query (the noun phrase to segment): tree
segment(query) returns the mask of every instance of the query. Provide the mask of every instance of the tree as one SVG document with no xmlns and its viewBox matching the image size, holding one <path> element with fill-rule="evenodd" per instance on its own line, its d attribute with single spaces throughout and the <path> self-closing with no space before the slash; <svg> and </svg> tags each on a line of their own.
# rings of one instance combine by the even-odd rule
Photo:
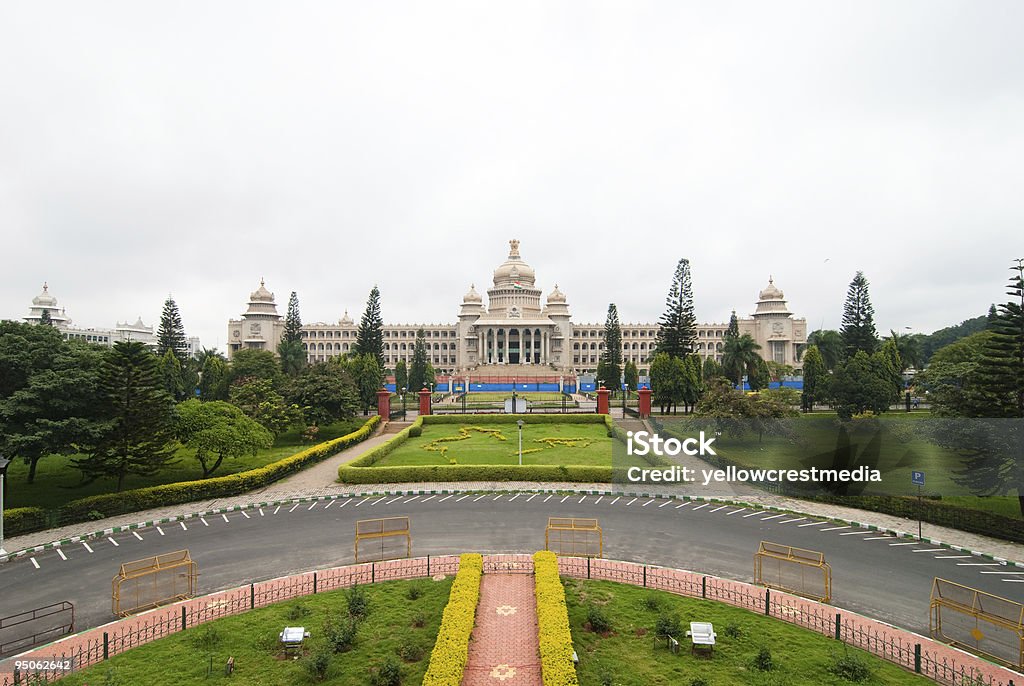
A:
<svg viewBox="0 0 1024 686">
<path fill-rule="evenodd" d="M 734 309 L 731 314 L 729 324 L 725 336 L 727 337 L 738 338 L 740 334 L 739 329 L 738 318 Z"/>
<path fill-rule="evenodd" d="M 598 380 L 604 383 L 607 389 L 619 389 L 622 370 L 622 333 L 616 305 L 612 302 L 608 308 L 604 331 L 604 349 L 601 355 L 601 359 L 604 363 L 602 376 L 602 367 L 599 363 Z"/>
<path fill-rule="evenodd" d="M 748 371 L 748 385 L 751 391 L 755 392 L 768 388 L 771 380 L 771 372 L 765 360 L 758 355 L 756 360 Z"/>
<path fill-rule="evenodd" d="M 637 365 L 631 361 L 626 361 L 624 368 L 624 372 L 625 382 L 629 391 L 637 391 L 639 384 L 639 371 Z"/>
<path fill-rule="evenodd" d="M 736 338 L 731 337 L 725 341 L 723 353 L 722 369 L 728 379 L 738 387 L 742 387 L 744 374 L 749 377 L 756 373 L 757 364 L 761 359 L 757 351 L 761 348 L 748 333 Z"/>
<path fill-rule="evenodd" d="M 677 401 L 683 404 L 685 413 L 691 413 L 698 401 L 704 389 L 702 381 L 702 364 L 698 354 L 691 354 L 681 358 L 676 358 L 675 363 L 677 367 L 677 376 L 679 383 L 677 394 Z"/>
<path fill-rule="evenodd" d="M 673 362 L 673 358 L 664 352 L 656 352 L 652 360 L 650 372 L 652 395 L 652 401 L 660 408 L 662 413 L 666 413 L 676 404 L 681 383 L 679 376 L 679 367 Z"/>
<path fill-rule="evenodd" d="M 202 363 L 199 383 L 200 399 L 205 401 L 210 400 L 226 400 L 228 396 L 228 383 L 229 369 L 228 364 L 222 357 L 215 355 L 207 355 Z"/>
<path fill-rule="evenodd" d="M 837 406 L 837 414 L 844 420 L 869 411 L 877 415 L 885 412 L 893 401 L 895 389 L 892 380 L 892 371 L 887 359 L 881 354 L 869 355 L 861 349 L 851 358 L 837 368 L 831 382 L 832 395 Z"/>
<path fill-rule="evenodd" d="M 801 395 L 801 407 L 806 412 L 812 411 L 815 404 L 820 402 L 824 399 L 828 380 L 828 372 L 823 358 L 817 346 L 811 345 L 806 349 L 803 360 L 803 387 Z"/>
<path fill-rule="evenodd" d="M 666 301 L 666 310 L 659 321 L 660 327 L 657 336 L 656 351 L 665 353 L 672 357 L 680 358 L 694 351 L 697 335 L 694 311 L 691 277 L 689 261 L 684 258 L 678 262 Z"/>
<path fill-rule="evenodd" d="M 0 398 L 9 397 L 14 391 L 27 385 L 31 377 L 39 371 L 51 368 L 58 353 L 62 350 L 65 343 L 59 331 L 52 327 L 43 327 L 0 319 Z"/>
<path fill-rule="evenodd" d="M 790 365 L 772 360 L 767 360 L 766 364 L 769 374 L 770 380 L 774 382 L 781 382 L 787 377 L 793 376 L 795 372 L 794 368 Z"/>
<path fill-rule="evenodd" d="M 229 392 L 230 403 L 237 407 L 247 416 L 253 419 L 277 437 L 302 420 L 301 408 L 293 404 L 289 404 L 281 394 L 277 392 L 269 380 L 256 377 L 244 377 L 231 384 Z"/>
<path fill-rule="evenodd" d="M 400 392 L 404 389 L 409 389 L 408 380 L 408 371 L 407 366 L 404 360 L 399 360 L 396 364 L 394 372 L 395 378 L 396 392 Z"/>
<path fill-rule="evenodd" d="M 409 370 L 409 390 L 415 394 L 422 388 L 427 381 L 426 373 L 427 361 L 424 336 L 424 331 L 421 327 L 416 333 L 412 358 Z"/>
<path fill-rule="evenodd" d="M 993 395 L 993 402 L 984 415 L 991 417 L 1014 418 L 1024 417 L 1024 258 L 1020 258 L 1012 269 L 1015 273 L 1007 287 L 1010 300 L 1000 305 L 989 327 L 991 334 L 987 340 L 977 371 L 980 383 Z"/>
<path fill-rule="evenodd" d="M 48 309 L 43 309 L 40 318 L 39 324 L 45 326 L 52 326 L 52 318 Z"/>
<path fill-rule="evenodd" d="M 201 402 L 194 398 L 180 404 L 177 408 L 176 433 L 179 441 L 187 447 L 195 451 L 195 455 L 201 466 L 204 478 L 208 477 L 219 468 L 225 459 L 254 455 L 261 449 L 269 448 L 273 443 L 274 437 L 268 430 L 230 403 L 219 401 Z"/>
<path fill-rule="evenodd" d="M 181 363 L 172 350 L 168 349 L 161 357 L 159 361 L 160 373 L 163 380 L 163 385 L 168 394 L 176 401 L 183 401 L 187 396 L 187 392 Z"/>
<path fill-rule="evenodd" d="M 984 408 L 993 405 L 993 398 L 979 378 L 977 371 L 991 335 L 991 331 L 982 331 L 957 340 L 935 352 L 925 370 L 915 376 L 914 383 L 918 388 L 927 392 L 933 414 L 939 417 L 969 417 L 979 412 L 984 416 Z"/>
<path fill-rule="evenodd" d="M 248 349 L 241 349 L 233 354 L 228 375 L 229 383 L 233 383 L 239 379 L 251 377 L 268 380 L 275 388 L 280 387 L 283 381 L 282 371 L 272 352 L 264 350 Z"/>
<path fill-rule="evenodd" d="M 376 284 L 370 292 L 365 310 L 357 329 L 357 337 L 355 348 L 356 354 L 372 354 L 380 367 L 384 369 L 383 342 L 383 322 L 380 303 L 380 293 Z"/>
<path fill-rule="evenodd" d="M 157 354 L 161 357 L 170 350 L 182 365 L 188 357 L 188 345 L 181 317 L 174 298 L 169 296 L 165 302 L 157 334 Z"/>
<path fill-rule="evenodd" d="M 874 323 L 874 310 L 869 298 L 869 284 L 862 271 L 858 271 L 849 286 L 844 308 L 840 332 L 843 342 L 845 358 L 851 358 L 859 351 L 863 351 L 869 355 L 874 352 L 877 347 L 877 334 Z"/>
<path fill-rule="evenodd" d="M 706 385 L 711 379 L 718 378 L 726 378 L 725 374 L 721 365 L 712 357 L 708 357 L 704 359 L 702 370 L 702 378 Z"/>
<path fill-rule="evenodd" d="M 897 344 L 894 339 L 889 339 L 884 342 L 879 350 L 875 354 L 879 356 L 879 363 L 888 377 L 893 389 L 893 393 L 892 402 L 898 402 L 900 394 L 904 386 L 902 372 L 905 367 L 899 354 Z"/>
<path fill-rule="evenodd" d="M 358 390 L 352 378 L 342 364 L 320 363 L 307 366 L 299 375 L 289 382 L 286 391 L 288 400 L 301 408 L 307 424 L 322 426 L 354 416 L 360 404 Z"/>
<path fill-rule="evenodd" d="M 433 387 L 436 383 L 436 372 L 431 363 L 427 361 L 424 376 L 425 382 L 429 387 Z"/>
<path fill-rule="evenodd" d="M 809 335 L 807 344 L 816 346 L 820 353 L 828 371 L 833 371 L 843 359 L 843 339 L 839 332 L 834 330 L 816 330 Z"/>
<path fill-rule="evenodd" d="M 98 347 L 82 343 L 62 343 L 54 358 L 52 367 L 35 371 L 28 379 L 26 384 L 8 396 L 0 399 L 0 453 L 15 458 L 21 457 L 29 467 L 27 481 L 33 484 L 39 460 L 50 454 L 72 455 L 94 442 L 102 428 L 97 397 L 100 369 L 104 354 Z"/>
<path fill-rule="evenodd" d="M 90 482 L 103 477 L 117 478 L 117 491 L 121 490 L 127 475 L 151 475 L 175 461 L 175 442 L 173 432 L 173 400 L 165 390 L 157 358 L 140 342 L 117 342 L 105 357 L 101 366 L 99 388 L 101 400 L 105 407 L 106 424 L 88 455 L 71 461 Z"/>
<path fill-rule="evenodd" d="M 306 352 L 303 347 L 301 334 L 302 324 L 299 309 L 299 303 L 296 291 L 292 291 L 289 300 L 282 338 L 278 345 L 278 352 L 281 368 L 284 374 L 288 376 L 295 376 L 306 365 Z"/>
<path fill-rule="evenodd" d="M 376 406 L 377 398 L 377 392 L 382 389 L 384 381 L 384 372 L 378 364 L 376 358 L 369 354 L 356 354 L 346 358 L 334 358 L 347 372 L 355 384 L 358 393 L 359 404 L 365 416 L 370 409 Z"/>
<path fill-rule="evenodd" d="M 918 368 L 921 363 L 920 344 L 919 337 L 915 335 L 905 334 L 900 334 L 893 330 L 890 330 L 890 339 L 896 344 L 896 349 L 899 355 L 901 367 L 898 371 L 902 372 L 911 367 Z"/>
</svg>

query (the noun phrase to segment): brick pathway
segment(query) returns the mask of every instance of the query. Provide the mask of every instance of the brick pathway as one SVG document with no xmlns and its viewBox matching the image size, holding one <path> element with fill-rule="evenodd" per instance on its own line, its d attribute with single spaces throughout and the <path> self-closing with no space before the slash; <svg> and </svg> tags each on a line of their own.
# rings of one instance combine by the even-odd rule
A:
<svg viewBox="0 0 1024 686">
<path fill-rule="evenodd" d="M 462 686 L 540 686 L 542 682 L 539 656 L 534 579 L 532 574 L 492 574 L 483 575 L 475 625 L 470 643 L 468 661 Z"/>
</svg>

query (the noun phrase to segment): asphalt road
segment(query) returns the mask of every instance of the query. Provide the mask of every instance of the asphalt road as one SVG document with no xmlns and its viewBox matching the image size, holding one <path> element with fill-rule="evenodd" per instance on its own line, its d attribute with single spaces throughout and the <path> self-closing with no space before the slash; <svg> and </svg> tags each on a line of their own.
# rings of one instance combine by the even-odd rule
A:
<svg viewBox="0 0 1024 686">
<path fill-rule="evenodd" d="M 187 547 L 200 569 L 200 594 L 301 571 L 352 563 L 355 520 L 405 514 L 412 518 L 413 554 L 533 552 L 544 547 L 544 529 L 548 516 L 597 517 L 604 531 L 604 557 L 685 569 L 745 581 L 753 581 L 753 556 L 761 539 L 823 552 L 833 570 L 833 604 L 922 633 L 927 633 L 931 583 L 937 576 L 1019 601 L 1024 600 L 1024 570 L 952 550 L 806 517 L 699 502 L 627 497 L 506 493 L 499 495 L 396 496 L 340 499 L 210 515 L 114 535 L 39 553 L 0 566 L 0 617 L 65 600 L 75 603 L 79 630 L 111 621 L 111 581 L 121 563 Z"/>
</svg>

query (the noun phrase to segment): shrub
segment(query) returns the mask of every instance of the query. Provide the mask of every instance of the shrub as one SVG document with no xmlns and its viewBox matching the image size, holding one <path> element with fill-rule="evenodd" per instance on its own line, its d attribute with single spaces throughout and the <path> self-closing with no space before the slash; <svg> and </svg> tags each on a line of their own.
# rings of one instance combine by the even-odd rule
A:
<svg viewBox="0 0 1024 686">
<path fill-rule="evenodd" d="M 664 638 L 670 636 L 677 639 L 681 636 L 681 623 L 678 616 L 670 614 L 662 614 L 656 619 L 655 632 L 656 636 Z"/>
<path fill-rule="evenodd" d="M 413 425 L 409 427 L 409 437 L 414 438 L 422 436 L 422 425 Z"/>
<path fill-rule="evenodd" d="M 593 604 L 588 604 L 586 615 L 590 630 L 596 633 L 604 633 L 611 630 L 611 622 L 607 614 L 600 606 Z"/>
<path fill-rule="evenodd" d="M 601 686 L 614 686 L 614 679 L 612 674 L 607 671 L 602 671 L 599 677 L 599 681 Z"/>
<path fill-rule="evenodd" d="M 724 635 L 730 638 L 735 639 L 739 638 L 742 634 L 741 628 L 736 624 L 730 624 L 725 627 L 723 631 Z"/>
<path fill-rule="evenodd" d="M 549 551 L 541 551 L 534 554 L 535 588 L 537 607 L 538 634 L 542 673 L 543 686 L 578 686 L 578 681 L 572 658 L 573 653 L 571 632 L 569 626 L 564 589 L 559 576 L 557 559 L 554 553 Z"/>
<path fill-rule="evenodd" d="M 379 666 L 371 678 L 371 682 L 372 686 L 398 686 L 401 682 L 401 668 L 398 662 L 389 657 Z"/>
<path fill-rule="evenodd" d="M 426 617 L 423 612 L 418 612 L 413 616 L 411 624 L 415 628 L 422 628 L 426 623 Z"/>
<path fill-rule="evenodd" d="M 195 650 L 210 653 L 214 652 L 221 643 L 223 638 L 217 628 L 212 624 L 203 624 L 190 630 L 187 636 L 189 645 Z"/>
<path fill-rule="evenodd" d="M 696 677 L 689 682 L 689 686 L 710 686 L 710 685 L 707 679 L 703 677 Z"/>
<path fill-rule="evenodd" d="M 363 619 L 369 615 L 370 609 L 369 600 L 364 589 L 357 584 L 349 589 L 346 595 L 346 599 L 349 615 L 358 620 Z"/>
<path fill-rule="evenodd" d="M 356 619 L 352 617 L 338 621 L 330 619 L 324 624 L 324 634 L 328 645 L 334 653 L 344 652 L 350 650 L 355 644 L 358 631 L 358 623 Z"/>
<path fill-rule="evenodd" d="M 769 647 L 764 646 L 759 649 L 752 662 L 752 667 L 757 670 L 762 671 L 771 671 L 775 666 Z"/>
<path fill-rule="evenodd" d="M 300 664 L 311 680 L 315 682 L 320 682 L 326 679 L 328 670 L 330 665 L 331 654 L 324 646 L 315 650 L 305 657 L 301 659 Z"/>
<path fill-rule="evenodd" d="M 300 620 L 309 615 L 311 610 L 302 603 L 300 602 L 293 605 L 288 609 L 287 618 L 292 621 Z"/>
<path fill-rule="evenodd" d="M 460 558 L 459 568 L 452 585 L 448 603 L 443 612 L 441 624 L 425 676 L 421 686 L 460 686 L 468 657 L 468 646 L 475 619 L 476 606 L 479 598 L 480 580 L 482 573 L 482 557 L 478 554 L 463 554 Z"/>
<path fill-rule="evenodd" d="M 408 587 L 407 594 L 408 599 L 414 601 L 420 598 L 423 594 L 423 590 L 422 586 L 418 583 L 413 583 Z"/>
<path fill-rule="evenodd" d="M 661 600 L 657 595 L 649 594 L 644 597 L 642 601 L 642 606 L 649 611 L 656 612 L 660 610 L 662 606 Z"/>
<path fill-rule="evenodd" d="M 47 510 L 37 507 L 24 507 L 3 510 L 5 534 L 9 536 L 14 536 L 50 527 L 49 514 Z"/>
<path fill-rule="evenodd" d="M 828 672 L 842 679 L 853 682 L 859 682 L 867 680 L 871 677 L 871 670 L 869 664 L 858 655 L 849 653 L 844 647 L 843 654 L 833 653 L 831 664 L 826 668 Z"/>
<path fill-rule="evenodd" d="M 403 660 L 407 662 L 416 662 L 423 658 L 424 651 L 423 647 L 416 642 L 411 636 L 405 636 L 396 649 L 397 655 Z"/>
</svg>

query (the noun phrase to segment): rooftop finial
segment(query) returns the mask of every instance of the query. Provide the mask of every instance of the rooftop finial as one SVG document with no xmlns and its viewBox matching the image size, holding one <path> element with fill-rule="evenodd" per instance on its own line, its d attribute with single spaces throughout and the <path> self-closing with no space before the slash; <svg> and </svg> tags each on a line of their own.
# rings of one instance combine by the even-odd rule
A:
<svg viewBox="0 0 1024 686">
<path fill-rule="evenodd" d="M 510 251 L 509 258 L 520 258 L 519 248 L 520 242 L 518 239 L 513 239 L 509 241 Z"/>
<path fill-rule="evenodd" d="M 773 277 L 770 273 L 769 280 L 769 284 L 773 284 Z"/>
<path fill-rule="evenodd" d="M 43 291 L 44 293 L 48 292 L 48 283 L 45 281 L 44 280 Z"/>
</svg>

